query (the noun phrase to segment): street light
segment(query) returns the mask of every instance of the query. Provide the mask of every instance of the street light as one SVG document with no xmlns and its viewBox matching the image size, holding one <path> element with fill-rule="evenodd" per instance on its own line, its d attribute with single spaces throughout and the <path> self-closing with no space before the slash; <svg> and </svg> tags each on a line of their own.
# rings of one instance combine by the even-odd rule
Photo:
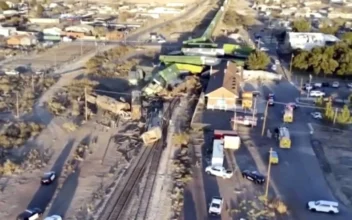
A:
<svg viewBox="0 0 352 220">
<path fill-rule="evenodd" d="M 270 181 L 271 167 L 271 163 L 270 159 L 273 151 L 271 147 L 270 149 L 269 154 L 269 161 L 268 168 L 267 177 L 266 186 L 264 198 L 265 200 L 265 204 L 267 204 L 268 198 L 269 185 Z"/>
<path fill-rule="evenodd" d="M 291 55 L 290 66 L 290 74 L 292 74 L 292 64 L 294 56 L 294 54 Z"/>
</svg>

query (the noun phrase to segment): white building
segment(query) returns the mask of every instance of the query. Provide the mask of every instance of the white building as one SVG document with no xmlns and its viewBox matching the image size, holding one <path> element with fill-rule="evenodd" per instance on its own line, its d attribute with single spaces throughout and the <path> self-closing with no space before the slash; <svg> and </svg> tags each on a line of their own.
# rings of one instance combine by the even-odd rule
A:
<svg viewBox="0 0 352 220">
<path fill-rule="evenodd" d="M 7 37 L 16 33 L 17 29 L 14 27 L 4 27 L 0 26 L 0 36 L 2 36 Z"/>
<path fill-rule="evenodd" d="M 285 43 L 289 45 L 292 49 L 298 49 L 307 50 L 309 51 L 315 47 L 321 47 L 326 45 L 329 43 L 333 43 L 338 41 L 340 40 L 336 37 L 337 36 L 320 33 L 306 33 L 288 32 L 286 35 Z"/>
<path fill-rule="evenodd" d="M 50 28 L 43 29 L 43 31 L 42 31 L 44 35 L 49 35 L 60 36 L 62 32 L 62 31 L 61 29 L 56 27 L 54 27 Z"/>
<path fill-rule="evenodd" d="M 89 25 L 85 25 L 84 24 L 80 25 L 67 27 L 66 26 L 65 31 L 70 32 L 88 33 L 93 33 L 94 31 L 94 27 L 93 27 Z"/>
</svg>

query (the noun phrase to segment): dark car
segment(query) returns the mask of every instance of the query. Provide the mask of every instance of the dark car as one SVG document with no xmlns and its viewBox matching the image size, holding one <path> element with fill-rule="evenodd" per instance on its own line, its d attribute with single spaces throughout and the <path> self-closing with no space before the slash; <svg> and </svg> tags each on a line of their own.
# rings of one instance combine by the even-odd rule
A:
<svg viewBox="0 0 352 220">
<path fill-rule="evenodd" d="M 17 216 L 17 220 L 36 220 L 40 218 L 40 217 L 43 213 L 39 208 L 36 208 L 32 209 L 28 209 L 23 212 Z"/>
<path fill-rule="evenodd" d="M 328 82 L 322 82 L 322 87 L 329 87 L 330 85 L 330 83 Z"/>
<path fill-rule="evenodd" d="M 265 177 L 258 172 L 256 171 L 252 171 L 246 170 L 242 172 L 243 179 L 244 178 L 245 178 L 257 184 L 263 184 L 265 181 Z"/>
<path fill-rule="evenodd" d="M 53 171 L 48 172 L 44 173 L 44 174 L 41 179 L 41 183 L 45 185 L 51 184 L 56 178 L 56 173 Z"/>
</svg>

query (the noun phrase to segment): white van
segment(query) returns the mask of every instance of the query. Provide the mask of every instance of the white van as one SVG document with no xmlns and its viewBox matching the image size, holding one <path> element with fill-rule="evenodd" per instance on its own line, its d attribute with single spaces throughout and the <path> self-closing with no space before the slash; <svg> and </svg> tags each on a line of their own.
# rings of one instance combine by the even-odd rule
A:
<svg viewBox="0 0 352 220">
<path fill-rule="evenodd" d="M 340 213 L 339 212 L 338 205 L 340 205 L 336 202 L 323 200 L 319 200 L 317 201 L 312 201 L 308 202 L 307 206 L 310 211 L 323 212 L 334 214 Z"/>
</svg>

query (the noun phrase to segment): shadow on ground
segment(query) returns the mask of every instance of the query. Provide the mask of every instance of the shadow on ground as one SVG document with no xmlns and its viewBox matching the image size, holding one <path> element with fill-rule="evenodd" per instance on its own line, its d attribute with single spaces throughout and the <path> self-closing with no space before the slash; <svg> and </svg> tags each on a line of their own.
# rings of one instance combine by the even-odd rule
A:
<svg viewBox="0 0 352 220">
<path fill-rule="evenodd" d="M 69 156 L 74 144 L 74 139 L 72 139 L 68 141 L 68 142 L 58 158 L 51 169 L 51 170 L 56 172 L 57 178 L 52 184 L 48 185 L 44 185 L 40 186 L 30 202 L 27 207 L 30 208 L 39 208 L 44 211 L 47 207 L 51 201 L 54 195 L 59 183 L 58 180 L 59 179 L 61 174 L 62 174 L 63 168 L 67 158 Z M 39 179 L 38 182 L 39 184 Z"/>
</svg>

